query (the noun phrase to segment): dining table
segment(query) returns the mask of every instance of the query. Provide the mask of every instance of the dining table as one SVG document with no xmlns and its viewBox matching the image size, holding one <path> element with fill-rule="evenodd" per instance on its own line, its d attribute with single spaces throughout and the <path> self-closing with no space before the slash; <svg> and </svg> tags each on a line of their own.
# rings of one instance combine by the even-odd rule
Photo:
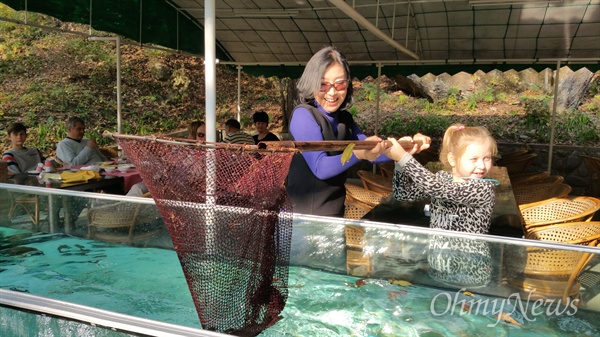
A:
<svg viewBox="0 0 600 337">
<path fill-rule="evenodd" d="M 124 178 L 117 176 L 108 176 L 102 175 L 97 179 L 91 179 L 87 181 L 70 182 L 66 183 L 56 179 L 41 179 L 38 174 L 18 174 L 8 178 L 7 183 L 12 184 L 31 186 L 52 189 L 59 189 L 77 191 L 88 191 L 92 192 L 109 190 L 110 191 L 123 193 Z M 69 234 L 73 228 L 74 220 L 71 213 L 73 206 L 73 197 L 67 196 L 59 196 L 52 193 L 48 193 L 48 219 L 50 232 L 57 232 L 59 224 L 59 211 L 62 206 L 64 213 L 64 229 L 65 233 Z"/>
<path fill-rule="evenodd" d="M 499 184 L 495 189 L 495 204 L 492 216 L 489 234 L 521 238 L 524 235 L 522 221 L 522 217 L 518 206 L 515 200 L 509 176 L 506 167 L 497 166 L 493 166 L 486 177 L 498 180 Z M 376 206 L 362 218 L 368 220 L 424 227 L 429 227 L 430 220 L 428 214 L 427 207 L 429 203 L 429 199 L 413 202 L 397 201 L 391 193 L 388 197 L 384 198 L 380 204 Z"/>
</svg>

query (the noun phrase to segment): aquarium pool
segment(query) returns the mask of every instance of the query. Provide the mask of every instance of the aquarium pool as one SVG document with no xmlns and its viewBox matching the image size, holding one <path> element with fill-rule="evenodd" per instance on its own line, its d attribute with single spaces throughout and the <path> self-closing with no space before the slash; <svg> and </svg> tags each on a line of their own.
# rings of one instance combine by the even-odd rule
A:
<svg viewBox="0 0 600 337">
<path fill-rule="evenodd" d="M 474 300 L 489 304 L 503 299 L 488 296 L 410 284 L 401 280 L 354 277 L 300 266 L 290 266 L 288 287 L 289 297 L 280 321 L 260 334 L 262 336 L 512 336 L 600 336 L 600 314 L 590 311 L 578 310 L 570 316 L 568 307 L 552 309 L 557 311 L 541 315 L 515 313 L 513 323 L 501 320 L 490 310 L 486 313 Z M 58 234 L 32 234 L 26 231 L 0 227 L 0 288 L 27 293 L 163 322 L 197 328 L 201 326 L 176 254 L 173 250 L 153 248 L 137 248 L 94 241 Z M 16 332 L 26 331 L 29 336 L 41 335 L 35 326 L 22 327 L 15 323 L 11 315 L 3 314 L 0 318 L 0 336 L 19 336 Z M 504 311 L 513 310 L 508 305 Z"/>
</svg>

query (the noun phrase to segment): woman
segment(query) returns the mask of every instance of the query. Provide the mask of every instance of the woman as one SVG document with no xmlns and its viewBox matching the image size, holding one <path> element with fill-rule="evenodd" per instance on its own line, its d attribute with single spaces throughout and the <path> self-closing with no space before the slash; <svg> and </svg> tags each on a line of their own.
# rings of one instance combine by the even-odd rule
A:
<svg viewBox="0 0 600 337">
<path fill-rule="evenodd" d="M 298 213 L 328 216 L 343 216 L 344 212 L 345 186 L 348 169 L 363 159 L 378 162 L 389 161 L 384 155 L 380 160 L 376 160 L 385 149 L 385 143 L 377 136 L 368 137 L 362 133 L 347 110 L 351 106 L 353 89 L 347 61 L 343 54 L 333 47 L 326 47 L 317 52 L 308 62 L 297 84 L 299 105 L 293 111 L 290 124 L 290 139 L 297 141 L 354 140 L 380 141 L 372 150 L 355 150 L 349 161 L 342 165 L 340 151 L 323 151 L 305 152 L 295 155 L 290 166 L 286 187 L 294 206 L 294 212 Z"/>
<path fill-rule="evenodd" d="M 192 140 L 202 141 L 202 142 L 206 141 L 206 125 L 204 121 L 194 121 L 189 124 L 188 129 L 188 138 Z"/>
<path fill-rule="evenodd" d="M 274 134 L 268 130 L 269 117 L 267 113 L 263 111 L 258 111 L 253 114 L 253 120 L 257 133 L 256 135 L 252 136 L 254 140 L 255 144 L 257 144 L 262 141 L 279 141 L 279 138 Z"/>
</svg>

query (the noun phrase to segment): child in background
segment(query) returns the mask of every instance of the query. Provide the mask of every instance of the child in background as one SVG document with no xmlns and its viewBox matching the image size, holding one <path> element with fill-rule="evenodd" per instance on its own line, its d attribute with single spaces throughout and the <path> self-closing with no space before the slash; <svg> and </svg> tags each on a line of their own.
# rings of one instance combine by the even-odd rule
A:
<svg viewBox="0 0 600 337">
<path fill-rule="evenodd" d="M 497 153 L 497 144 L 485 127 L 467 127 L 461 124 L 454 124 L 447 129 L 444 136 L 440 153 L 440 159 L 445 169 L 434 174 L 422 166 L 393 139 L 389 139 L 393 144 L 387 155 L 396 162 L 393 185 L 395 198 L 402 201 L 414 201 L 430 198 L 430 227 L 434 228 L 472 233 L 488 234 L 495 201 L 495 189 L 496 181 L 484 178 L 493 165 L 493 160 Z M 438 281 L 455 286 L 476 287 L 485 285 L 489 282 L 491 273 L 490 266 L 491 259 L 488 245 L 484 242 L 456 237 L 445 237 L 433 235 L 430 242 L 428 258 L 430 276 Z"/>
<path fill-rule="evenodd" d="M 22 123 L 14 123 L 8 127 L 7 132 L 8 137 L 12 145 L 11 149 L 4 152 L 1 159 L 8 162 L 8 172 L 15 174 L 24 174 L 30 171 L 35 171 L 37 167 L 38 163 L 43 163 L 45 159 L 37 148 L 28 148 L 24 146 L 27 136 L 27 129 Z"/>
</svg>

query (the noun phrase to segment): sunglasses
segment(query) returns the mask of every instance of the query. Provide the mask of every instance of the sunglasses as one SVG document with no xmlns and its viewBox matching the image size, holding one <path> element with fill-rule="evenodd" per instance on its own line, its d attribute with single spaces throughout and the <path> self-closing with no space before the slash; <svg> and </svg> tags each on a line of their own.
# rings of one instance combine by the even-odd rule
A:
<svg viewBox="0 0 600 337">
<path fill-rule="evenodd" d="M 198 137 L 202 138 L 206 136 L 206 134 L 204 133 L 198 132 L 197 134 L 197 138 Z"/>
<path fill-rule="evenodd" d="M 336 91 L 340 91 L 345 90 L 348 86 L 348 80 L 339 80 L 333 83 L 327 82 L 322 82 L 320 86 L 320 92 L 328 92 L 333 87 Z"/>
</svg>

